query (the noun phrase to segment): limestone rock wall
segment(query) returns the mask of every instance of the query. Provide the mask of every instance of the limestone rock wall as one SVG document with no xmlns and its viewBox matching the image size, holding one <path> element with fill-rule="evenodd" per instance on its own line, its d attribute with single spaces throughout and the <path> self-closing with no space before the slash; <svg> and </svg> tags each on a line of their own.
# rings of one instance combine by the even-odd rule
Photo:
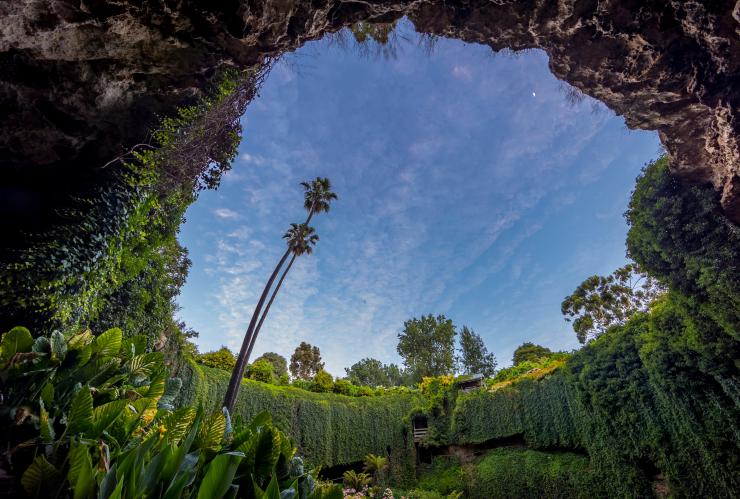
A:
<svg viewBox="0 0 740 499">
<path fill-rule="evenodd" d="M 0 191 L 0 216 L 19 230 L 38 229 L 51 222 L 54 208 L 91 182 L 106 182 L 101 166 L 135 144 L 144 141 L 158 117 L 197 97 L 220 68 L 252 66 L 357 21 L 386 22 L 407 15 L 422 32 L 490 45 L 494 49 L 543 48 L 549 55 L 552 72 L 622 115 L 630 128 L 657 130 L 673 159 L 673 170 L 689 181 L 710 182 L 722 193 L 722 204 L 733 220 L 740 221 L 740 1 L 562 0 L 370 0 L 233 0 L 220 2 L 197 0 L 82 0 L 15 0 L 0 3 L 0 167 L 5 175 Z"/>
</svg>

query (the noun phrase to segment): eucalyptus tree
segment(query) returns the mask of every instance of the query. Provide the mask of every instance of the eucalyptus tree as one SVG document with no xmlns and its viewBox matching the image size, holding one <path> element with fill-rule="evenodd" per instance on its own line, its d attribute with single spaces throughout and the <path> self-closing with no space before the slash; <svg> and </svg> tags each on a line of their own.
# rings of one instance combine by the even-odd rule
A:
<svg viewBox="0 0 740 499">
<path fill-rule="evenodd" d="M 247 366 L 253 343 L 258 321 L 268 295 L 281 269 L 293 251 L 289 240 L 288 247 L 271 274 L 256 305 L 249 323 L 224 399 L 224 405 L 231 413 L 234 407 L 239 388 Z M 316 177 L 316 179 L 300 183 L 304 190 L 304 207 L 308 213 L 306 221 L 300 225 L 292 224 L 306 229 L 314 214 L 329 212 L 332 201 L 337 199 L 337 195 L 332 191 L 331 183 L 328 178 Z M 315 241 L 310 246 L 315 245 Z"/>
</svg>

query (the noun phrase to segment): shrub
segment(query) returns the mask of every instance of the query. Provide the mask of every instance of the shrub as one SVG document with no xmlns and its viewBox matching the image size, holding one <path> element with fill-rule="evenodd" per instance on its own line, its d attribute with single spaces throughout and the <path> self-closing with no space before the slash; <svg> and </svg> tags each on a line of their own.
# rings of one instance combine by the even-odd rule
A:
<svg viewBox="0 0 740 499">
<path fill-rule="evenodd" d="M 310 386 L 311 391 L 322 393 L 326 393 L 331 392 L 334 386 L 333 377 L 325 370 L 321 369 L 315 376 Z"/>
<path fill-rule="evenodd" d="M 222 346 L 219 350 L 209 352 L 197 355 L 196 360 L 199 363 L 209 367 L 216 368 L 231 372 L 234 368 L 236 363 L 236 359 L 233 353 L 226 347 Z"/>
<path fill-rule="evenodd" d="M 371 482 L 371 477 L 366 473 L 357 473 L 353 470 L 348 470 L 343 473 L 343 481 L 346 488 L 352 489 L 356 491 L 360 491 L 365 487 Z"/>
<path fill-rule="evenodd" d="M 337 379 L 334 383 L 333 392 L 336 393 L 348 396 L 353 396 L 353 386 L 348 380 L 344 379 Z"/>
<path fill-rule="evenodd" d="M 265 383 L 273 383 L 273 368 L 271 363 L 266 360 L 262 359 L 256 361 L 247 367 L 247 378 Z"/>
<path fill-rule="evenodd" d="M 446 459 L 442 457 L 436 457 L 432 464 L 432 469 L 423 473 L 419 478 L 418 487 L 422 489 L 436 492 L 443 496 L 457 492 L 464 492 L 467 488 L 467 484 L 468 480 L 464 471 L 460 464 L 456 461 Z"/>
</svg>

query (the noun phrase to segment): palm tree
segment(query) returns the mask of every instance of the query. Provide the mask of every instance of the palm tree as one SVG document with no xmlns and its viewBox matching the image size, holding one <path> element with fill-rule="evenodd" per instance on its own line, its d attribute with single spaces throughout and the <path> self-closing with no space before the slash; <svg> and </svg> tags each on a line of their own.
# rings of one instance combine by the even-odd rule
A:
<svg viewBox="0 0 740 499">
<path fill-rule="evenodd" d="M 337 195 L 331 191 L 331 181 L 327 178 L 318 177 L 311 182 L 301 182 L 301 185 L 304 189 L 304 207 L 309 213 L 307 220 L 303 223 L 307 226 L 315 213 L 329 212 L 330 208 L 330 202 L 337 199 Z"/>
<path fill-rule="evenodd" d="M 253 333 L 247 353 L 247 361 L 251 355 L 252 350 L 265 319 L 278 292 L 286 276 L 290 270 L 296 258 L 304 254 L 310 255 L 319 238 L 314 229 L 304 224 L 291 224 L 291 227 L 283 236 L 287 243 L 292 256 L 287 266 L 283 272 L 267 304 Z"/>
<path fill-rule="evenodd" d="M 253 313 L 246 333 L 224 398 L 224 405 L 229 412 L 233 412 L 237 394 L 246 368 L 257 321 L 268 294 L 279 272 L 292 250 L 289 245 L 268 280 Z M 330 208 L 330 202 L 337 199 L 337 195 L 331 191 L 331 181 L 327 178 L 318 177 L 310 182 L 302 182 L 301 184 L 304 189 L 304 208 L 309 212 L 306 222 L 302 225 L 306 227 L 315 213 L 328 212 Z"/>
</svg>

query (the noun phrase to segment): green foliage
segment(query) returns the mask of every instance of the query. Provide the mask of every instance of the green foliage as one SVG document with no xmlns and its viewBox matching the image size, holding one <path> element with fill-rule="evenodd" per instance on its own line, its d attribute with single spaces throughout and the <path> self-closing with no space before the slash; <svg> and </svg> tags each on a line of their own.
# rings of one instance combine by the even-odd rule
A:
<svg viewBox="0 0 740 499">
<path fill-rule="evenodd" d="M 349 396 L 353 396 L 356 392 L 356 387 L 346 379 L 337 379 L 334 383 L 332 391 L 335 393 Z"/>
<path fill-rule="evenodd" d="M 575 317 L 573 328 L 580 342 L 584 343 L 601 335 L 610 327 L 623 324 L 637 312 L 646 311 L 653 300 L 666 290 L 653 278 L 642 272 L 637 264 L 631 263 L 618 269 L 608 276 L 591 276 L 578 286 L 576 290 L 562 302 L 561 309 L 566 321 L 570 322 Z"/>
<path fill-rule="evenodd" d="M 536 362 L 543 358 L 547 357 L 553 353 L 550 349 L 530 342 L 525 342 L 516 349 L 513 354 L 513 365 L 515 366 L 525 361 Z"/>
<path fill-rule="evenodd" d="M 418 319 L 414 318 L 405 322 L 403 331 L 398 335 L 399 341 L 397 347 L 397 351 L 404 361 L 405 366 L 417 383 L 424 377 L 445 375 L 453 372 L 454 364 L 454 342 L 456 333 L 455 328 L 451 320 L 442 315 L 435 317 L 430 314 Z"/>
<path fill-rule="evenodd" d="M 314 393 L 295 386 L 279 386 L 243 380 L 234 415 L 248 420 L 263 411 L 269 411 L 272 415 L 276 425 L 292 437 L 297 447 L 297 452 L 313 466 L 330 466 L 361 461 L 369 453 L 386 455 L 387 447 L 391 448 L 390 463 L 391 475 L 399 479 L 413 473 L 414 459 L 413 443 L 405 419 L 415 404 L 418 394 L 414 392 L 363 397 L 349 397 L 333 393 Z M 185 382 L 177 405 L 203 405 L 208 409 L 219 407 L 228 382 L 229 375 L 223 371 L 191 363 L 180 373 Z M 367 390 L 373 395 L 369 387 L 359 387 Z"/>
<path fill-rule="evenodd" d="M 360 491 L 371 483 L 371 477 L 366 473 L 362 472 L 358 473 L 353 470 L 348 470 L 343 473 L 343 481 L 345 488 L 352 489 L 355 491 Z"/>
<path fill-rule="evenodd" d="M 293 376 L 305 380 L 311 380 L 324 367 L 324 363 L 322 362 L 319 348 L 311 345 L 305 342 L 302 342 L 295 350 L 290 360 L 290 370 Z"/>
<path fill-rule="evenodd" d="M 532 378 L 539 378 L 541 374 L 549 374 L 552 370 L 562 366 L 564 362 L 570 355 L 559 351 L 558 353 L 551 353 L 547 356 L 535 357 L 531 360 L 524 360 L 514 364 L 513 366 L 501 370 L 492 378 L 488 382 L 489 385 L 495 385 L 502 382 L 511 381 L 521 378 L 530 373 Z"/>
<path fill-rule="evenodd" d="M 442 457 L 436 457 L 432 464 L 432 468 L 421 473 L 418 480 L 418 488 L 424 490 L 432 491 L 444 496 L 458 492 L 464 492 L 468 487 L 468 477 L 460 464 L 454 459 L 449 460 Z"/>
<path fill-rule="evenodd" d="M 281 497 L 282 492 L 292 490 L 295 498 L 304 499 L 335 496 L 339 491 L 314 491 L 313 478 L 306 474 L 289 437 L 279 430 L 266 413 L 258 414 L 249 425 L 230 425 L 222 411 L 207 416 L 188 407 L 173 411 L 165 401 L 175 398 L 179 383 L 167 382 L 162 354 L 142 351 L 146 342 L 136 339 L 122 340 L 121 330 L 112 329 L 95 338 L 89 331 L 50 339 L 39 337 L 32 346 L 21 340 L 27 331 L 17 328 L 3 335 L 3 348 L 15 347 L 14 361 L 0 369 L 7 403 L 0 414 L 3 435 L 13 447 L 10 472 L 20 478 L 20 484 L 30 497 L 196 497 L 232 497 L 238 490 L 242 497 Z M 53 346 L 61 340 L 65 348 Z"/>
<path fill-rule="evenodd" d="M 311 391 L 322 393 L 328 393 L 333 390 L 334 384 L 333 378 L 330 373 L 322 369 L 318 371 L 311 384 Z"/>
<path fill-rule="evenodd" d="M 0 266 L 0 307 L 4 311 L 2 327 L 20 323 L 29 325 L 37 335 L 47 335 L 53 330 L 87 324 L 99 330 L 119 325 L 127 336 L 146 334 L 150 347 L 165 341 L 176 306 L 174 301 L 189 266 L 186 251 L 177 243 L 176 234 L 186 208 L 196 197 L 198 189 L 215 187 L 236 153 L 240 133 L 239 114 L 255 91 L 261 77 L 250 70 L 217 76 L 219 83 L 194 105 L 181 108 L 174 117 L 164 118 L 152 135 L 153 142 L 98 169 L 90 180 L 70 183 L 74 190 L 60 196 L 53 221 L 42 233 L 34 234 L 15 252 L 6 254 Z"/>
<path fill-rule="evenodd" d="M 247 370 L 247 378 L 265 383 L 273 383 L 274 381 L 273 367 L 271 363 L 264 359 L 259 359 L 249 366 Z"/>
<path fill-rule="evenodd" d="M 397 365 L 393 364 L 386 365 L 376 359 L 366 358 L 357 362 L 350 367 L 345 369 L 348 379 L 355 385 L 359 385 L 373 387 L 381 386 L 388 387 L 401 385 L 403 382 L 403 373 Z"/>
<path fill-rule="evenodd" d="M 493 376 L 497 365 L 496 359 L 494 353 L 489 353 L 481 337 L 465 325 L 460 332 L 460 354 L 458 358 L 459 371 L 465 374 L 479 374 L 485 377 Z"/>
<path fill-rule="evenodd" d="M 261 360 L 264 360 L 268 362 L 272 365 L 272 371 L 276 379 L 288 374 L 288 369 L 287 360 L 282 356 L 274 352 L 267 352 L 255 359 L 255 363 Z"/>
<path fill-rule="evenodd" d="M 671 175 L 668 169 L 669 158 L 663 157 L 647 166 L 639 177 L 625 216 L 630 227 L 627 239 L 628 254 L 646 271 L 690 299 L 737 341 L 740 336 L 740 228 L 724 215 L 719 204 L 719 194 L 709 185 L 687 186 Z"/>
<path fill-rule="evenodd" d="M 603 477 L 589 465 L 588 457 L 570 453 L 549 453 L 520 449 L 496 449 L 487 454 L 473 469 L 474 479 L 469 491 L 469 497 L 482 499 L 507 498 L 561 498 L 565 499 L 576 498 L 613 497 L 603 485 Z M 638 497 L 637 491 L 631 497 Z"/>
<path fill-rule="evenodd" d="M 371 453 L 364 457 L 363 470 L 368 473 L 372 477 L 373 481 L 376 485 L 382 484 L 386 473 L 389 466 L 387 458 L 380 456 Z"/>
<path fill-rule="evenodd" d="M 231 350 L 224 346 L 223 346 L 218 350 L 197 355 L 196 360 L 199 363 L 209 367 L 216 368 L 231 372 L 236 364 L 236 359 Z"/>
</svg>

